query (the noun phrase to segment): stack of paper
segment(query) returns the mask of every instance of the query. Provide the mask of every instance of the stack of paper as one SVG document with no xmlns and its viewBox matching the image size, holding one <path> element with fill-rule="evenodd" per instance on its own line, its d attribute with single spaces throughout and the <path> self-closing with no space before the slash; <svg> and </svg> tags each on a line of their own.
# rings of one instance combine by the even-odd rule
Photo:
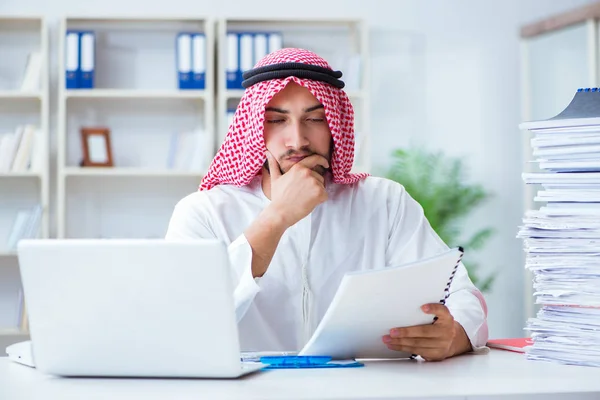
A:
<svg viewBox="0 0 600 400">
<path fill-rule="evenodd" d="M 526 266 L 534 275 L 533 285 L 536 302 L 542 306 L 536 317 L 529 320 L 526 328 L 531 334 L 533 344 L 526 349 L 528 359 L 600 367 L 600 91 L 596 89 L 580 89 L 566 109 L 555 117 L 548 120 L 525 123 L 520 126 L 534 133 L 531 143 L 540 172 L 522 174 L 526 184 L 541 185 L 534 200 L 541 203 L 540 208 L 526 212 L 517 237 L 523 238 L 526 255 Z"/>
</svg>

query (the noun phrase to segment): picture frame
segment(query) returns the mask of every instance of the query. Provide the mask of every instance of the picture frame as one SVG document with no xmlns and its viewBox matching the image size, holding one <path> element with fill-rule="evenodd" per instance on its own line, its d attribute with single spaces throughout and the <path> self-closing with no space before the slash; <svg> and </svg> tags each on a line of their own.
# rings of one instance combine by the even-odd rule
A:
<svg viewBox="0 0 600 400">
<path fill-rule="evenodd" d="M 81 136 L 83 155 L 83 159 L 81 165 L 85 167 L 110 167 L 114 166 L 111 146 L 110 131 L 108 128 L 81 128 Z"/>
</svg>

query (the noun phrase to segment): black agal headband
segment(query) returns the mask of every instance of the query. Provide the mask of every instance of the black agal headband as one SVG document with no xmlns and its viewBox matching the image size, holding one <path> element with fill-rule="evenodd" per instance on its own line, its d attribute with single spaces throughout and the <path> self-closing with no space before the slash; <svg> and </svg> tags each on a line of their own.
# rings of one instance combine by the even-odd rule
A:
<svg viewBox="0 0 600 400">
<path fill-rule="evenodd" d="M 268 80 L 285 78 L 291 76 L 295 76 L 302 79 L 307 79 L 324 82 L 330 84 L 339 89 L 344 88 L 345 83 L 338 78 L 342 77 L 342 71 L 334 71 L 320 66 L 294 62 L 288 62 L 284 63 L 279 63 L 256 68 L 244 72 L 242 86 L 247 88 L 259 82 Z"/>
</svg>

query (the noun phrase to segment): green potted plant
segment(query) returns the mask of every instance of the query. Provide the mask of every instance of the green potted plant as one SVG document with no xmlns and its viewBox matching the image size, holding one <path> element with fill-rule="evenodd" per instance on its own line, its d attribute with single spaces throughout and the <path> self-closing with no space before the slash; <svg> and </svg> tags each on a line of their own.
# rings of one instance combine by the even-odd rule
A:
<svg viewBox="0 0 600 400">
<path fill-rule="evenodd" d="M 488 239 L 494 234 L 494 230 L 489 227 L 482 228 L 468 237 L 463 237 L 462 230 L 462 224 L 466 216 L 491 196 L 481 185 L 467 183 L 465 177 L 465 166 L 462 159 L 449 157 L 440 152 L 427 151 L 424 147 L 413 146 L 408 149 L 397 149 L 393 151 L 392 156 L 393 162 L 386 175 L 390 179 L 402 184 L 410 195 L 423 207 L 425 215 L 432 227 L 446 244 L 452 247 L 461 245 L 465 250 L 465 256 L 463 262 L 473 283 L 483 292 L 490 291 L 494 278 L 494 274 L 484 277 L 480 277 L 479 265 L 472 260 L 472 253 L 482 248 Z"/>
</svg>

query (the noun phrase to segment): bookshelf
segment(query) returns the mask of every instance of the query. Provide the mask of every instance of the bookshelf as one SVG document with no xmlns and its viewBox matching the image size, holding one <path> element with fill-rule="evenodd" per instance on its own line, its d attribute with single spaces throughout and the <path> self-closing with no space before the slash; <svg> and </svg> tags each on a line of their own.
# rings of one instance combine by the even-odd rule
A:
<svg viewBox="0 0 600 400">
<path fill-rule="evenodd" d="M 57 237 L 62 238 L 140 238 L 163 237 L 174 206 L 184 196 L 196 190 L 214 153 L 214 83 L 212 62 L 214 50 L 214 24 L 211 19 L 203 18 L 67 17 L 61 21 L 59 32 L 59 63 L 57 153 Z M 67 30 L 93 31 L 95 36 L 94 86 L 90 89 L 66 89 L 65 59 Z M 204 89 L 179 89 L 176 60 L 177 56 L 176 38 L 179 32 L 196 32 L 205 34 L 206 77 Z M 103 127 L 109 129 L 113 167 L 82 167 L 80 163 L 83 156 L 81 133 L 83 127 Z M 168 162 L 176 135 L 189 131 L 201 131 L 200 141 L 187 146 L 202 148 L 204 162 L 192 166 L 179 165 Z"/>
<path fill-rule="evenodd" d="M 591 87 L 598 87 L 600 83 L 599 46 L 599 37 L 600 3 L 595 3 L 523 25 L 520 32 L 521 72 L 521 121 L 541 120 L 553 117 L 566 108 L 578 88 Z M 524 304 L 525 318 L 534 317 L 539 307 L 534 303 L 532 273 L 524 268 Z M 530 144 L 531 132 L 519 132 L 522 140 L 523 172 L 539 172 L 535 165 L 529 162 L 534 160 Z M 534 185 L 523 185 L 523 212 L 540 207 L 534 201 L 534 196 L 541 187 Z"/>
<path fill-rule="evenodd" d="M 226 76 L 227 54 L 227 32 L 281 32 L 283 47 L 297 47 L 313 51 L 327 60 L 333 68 L 341 70 L 344 74 L 342 79 L 346 84 L 345 90 L 348 94 L 355 110 L 355 124 L 356 146 L 354 172 L 370 172 L 370 135 L 369 63 L 368 32 L 365 22 L 359 19 L 274 19 L 222 18 L 217 21 L 217 76 L 216 117 L 218 133 L 217 138 L 217 147 L 222 143 L 229 127 L 228 111 L 236 109 L 245 89 L 227 89 Z"/>
<path fill-rule="evenodd" d="M 24 305 L 21 295 L 21 285 L 16 248 L 9 248 L 9 240 L 18 230 L 18 215 L 28 211 L 35 207 L 40 207 L 37 219 L 32 218 L 29 233 L 32 237 L 48 238 L 49 234 L 49 117 L 48 32 L 45 19 L 38 16 L 22 16 L 0 15 L 0 101 L 0 158 L 7 163 L 0 168 L 0 341 L 9 343 L 20 340 L 28 335 Z M 13 237 L 26 237 L 25 231 Z"/>
</svg>

